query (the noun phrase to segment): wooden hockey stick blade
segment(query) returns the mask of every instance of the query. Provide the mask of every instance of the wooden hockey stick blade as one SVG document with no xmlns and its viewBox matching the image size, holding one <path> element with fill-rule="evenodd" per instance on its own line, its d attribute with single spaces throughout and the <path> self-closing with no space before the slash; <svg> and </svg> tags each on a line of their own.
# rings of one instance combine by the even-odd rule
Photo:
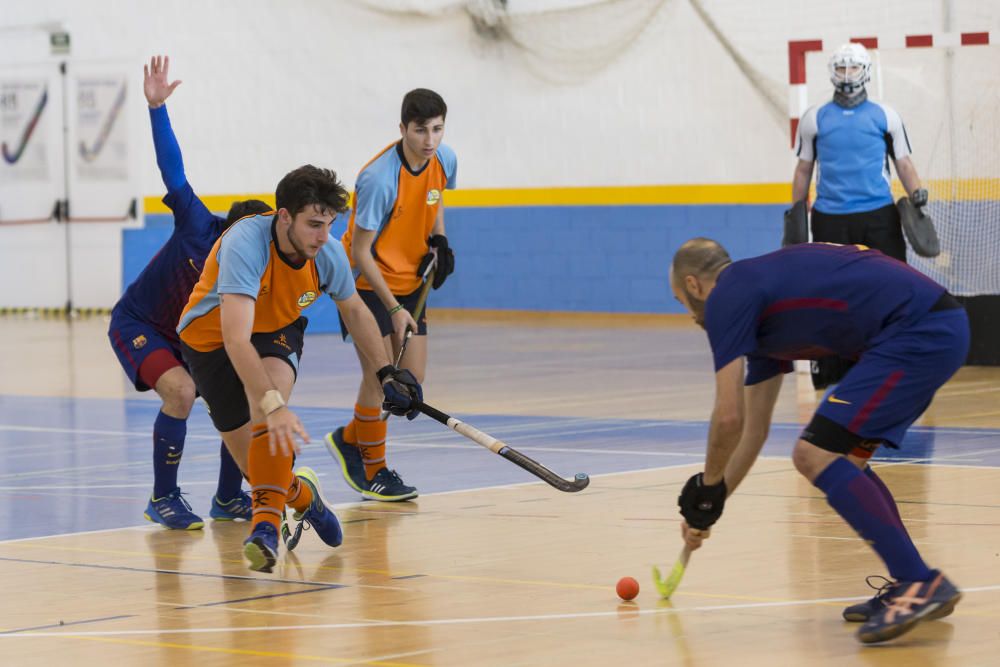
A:
<svg viewBox="0 0 1000 667">
<path fill-rule="evenodd" d="M 474 442 L 512 462 L 557 489 L 569 493 L 581 491 L 589 485 L 589 476 L 584 473 L 577 473 L 572 480 L 567 480 L 541 464 L 493 437 L 472 426 L 450 416 L 423 402 L 417 402 L 415 406 L 422 413 L 443 424 Z"/>
</svg>

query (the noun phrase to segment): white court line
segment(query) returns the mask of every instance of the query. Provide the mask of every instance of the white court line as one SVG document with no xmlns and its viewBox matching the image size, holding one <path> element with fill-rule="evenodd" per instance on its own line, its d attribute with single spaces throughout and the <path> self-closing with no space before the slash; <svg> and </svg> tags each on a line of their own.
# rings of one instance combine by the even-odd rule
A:
<svg viewBox="0 0 1000 667">
<path fill-rule="evenodd" d="M 125 526 L 115 528 L 111 528 L 91 530 L 40 536 L 10 539 L 0 541 L 0 545 L 15 543 L 49 539 L 61 537 L 67 537 L 105 533 L 117 531 L 136 531 L 143 530 L 150 531 L 154 529 L 165 530 L 162 526 L 148 522 L 141 525 Z"/>
<path fill-rule="evenodd" d="M 617 609 L 611 611 L 532 615 L 435 619 L 408 621 L 393 621 L 371 620 L 362 622 L 276 626 L 233 627 L 123 630 L 76 632 L 69 630 L 62 632 L 28 632 L 0 635 L 0 639 L 11 638 L 95 637 L 186 634 L 211 634 L 243 632 L 360 629 L 383 627 L 431 627 L 506 622 L 532 622 L 617 617 L 619 613 Z M 865 598 L 851 597 L 821 598 L 804 600 L 789 600 L 723 605 L 710 605 L 685 608 L 662 607 L 654 609 L 639 609 L 632 613 L 639 615 L 675 614 L 697 612 L 716 612 L 737 611 L 749 609 L 778 608 L 849 602 Z M 1000 584 L 961 589 L 963 593 L 972 593 L 1000 591 Z"/>
<path fill-rule="evenodd" d="M 24 426 L 0 424 L 0 431 L 28 432 L 41 433 L 54 433 L 73 434 L 152 438 L 152 431 L 138 432 L 115 431 L 84 429 L 71 429 L 55 427 L 46 427 Z M 189 439 L 205 439 L 220 440 L 219 435 L 209 436 L 205 436 L 193 434 L 189 434 L 185 437 Z"/>
</svg>

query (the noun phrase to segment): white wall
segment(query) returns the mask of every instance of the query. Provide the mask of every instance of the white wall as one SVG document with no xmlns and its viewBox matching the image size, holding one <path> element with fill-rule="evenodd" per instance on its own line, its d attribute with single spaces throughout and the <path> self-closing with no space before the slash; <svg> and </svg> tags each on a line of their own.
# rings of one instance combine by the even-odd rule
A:
<svg viewBox="0 0 1000 667">
<path fill-rule="evenodd" d="M 772 104 L 775 97 L 784 105 L 787 76 L 787 40 L 841 32 L 857 36 L 890 32 L 940 32 L 948 21 L 952 30 L 996 30 L 1000 24 L 1000 0 L 842 0 L 835 2 L 776 0 L 702 0 L 704 9 L 757 77 L 752 84 L 686 0 L 622 0 L 621 11 L 634 13 L 658 7 L 636 38 L 619 49 L 621 55 L 591 75 L 564 77 L 566 67 L 510 43 L 492 42 L 478 35 L 465 11 L 401 14 L 373 9 L 387 0 L 236 0 L 194 1 L 46 0 L 16 2 L 5 1 L 0 27 L 59 20 L 73 36 L 71 61 L 115 60 L 132 64 L 136 83 L 130 103 L 142 107 L 138 91 L 143 60 L 153 53 L 170 54 L 173 75 L 185 81 L 168 103 L 192 185 L 204 194 L 268 192 L 288 169 L 309 162 L 339 170 L 350 185 L 358 168 L 397 135 L 399 102 L 408 89 L 422 85 L 440 91 L 450 106 L 446 141 L 458 150 L 461 187 L 777 182 L 788 180 L 794 163 L 788 149 L 787 120 Z M 559 39 L 587 53 L 588 40 L 613 40 L 616 24 L 603 19 L 591 26 L 575 17 L 546 14 L 518 21 L 528 49 Z M 47 35 L 0 31 L 0 66 L 46 59 Z M 140 132 L 139 189 L 148 195 L 162 192 L 147 133 Z M 410 0 L 395 6 L 440 8 L 453 2 Z M 0 261 L 0 285 L 8 282 L 7 262 Z M 0 306 L 10 302 L 6 287 L 0 287 Z"/>
</svg>

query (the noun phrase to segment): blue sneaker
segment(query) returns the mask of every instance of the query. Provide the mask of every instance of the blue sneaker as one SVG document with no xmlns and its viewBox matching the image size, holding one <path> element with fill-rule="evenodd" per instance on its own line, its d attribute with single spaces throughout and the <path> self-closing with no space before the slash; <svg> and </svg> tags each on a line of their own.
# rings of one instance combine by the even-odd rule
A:
<svg viewBox="0 0 1000 667">
<path fill-rule="evenodd" d="M 895 638 L 909 631 L 920 622 L 943 617 L 951 613 L 963 594 L 939 571 L 933 570 L 928 581 L 897 582 L 888 596 L 884 599 L 885 607 L 866 622 L 859 630 L 857 636 L 861 643 L 879 643 Z"/>
<path fill-rule="evenodd" d="M 396 502 L 409 500 L 418 496 L 416 488 L 405 484 L 397 473 L 393 470 L 383 467 L 375 475 L 362 493 L 364 498 L 386 502 Z"/>
<path fill-rule="evenodd" d="M 220 521 L 224 521 L 243 520 L 248 521 L 252 520 L 252 500 L 247 492 L 241 491 L 239 495 L 223 504 L 217 496 L 213 496 L 210 512 L 210 516 L 213 520 Z"/>
<path fill-rule="evenodd" d="M 204 525 L 203 520 L 193 512 L 191 507 L 181 493 L 180 488 L 176 488 L 171 492 L 162 498 L 156 499 L 151 497 L 143 516 L 149 521 L 161 524 L 170 529 L 179 530 L 195 530 L 202 529 Z"/>
<path fill-rule="evenodd" d="M 253 530 L 245 542 L 243 551 L 244 555 L 249 561 L 249 570 L 271 573 L 277 559 L 278 553 L 278 538 L 277 529 L 269 522 L 261 521 Z"/>
<path fill-rule="evenodd" d="M 331 433 L 327 433 L 324 439 L 325 445 L 332 456 L 338 461 L 345 481 L 355 490 L 362 494 L 367 487 L 368 483 L 366 479 L 364 466 L 360 449 L 356 445 L 346 443 L 343 436 L 345 427 L 340 427 Z"/>
<path fill-rule="evenodd" d="M 879 575 L 866 576 L 866 582 L 869 586 L 877 591 L 875 596 L 863 602 L 851 605 L 845 608 L 842 613 L 844 620 L 851 622 L 866 622 L 886 607 L 888 599 L 896 586 L 896 582 Z"/>
<path fill-rule="evenodd" d="M 299 522 L 294 531 L 289 536 L 283 529 L 283 536 L 286 546 L 289 551 L 293 550 L 301 539 L 302 531 L 310 526 L 315 529 L 321 540 L 326 544 L 332 547 L 338 547 L 343 541 L 343 533 L 340 523 L 333 511 L 325 503 L 322 498 L 318 478 L 315 472 L 309 467 L 303 466 L 294 471 L 300 482 L 309 486 L 313 496 L 312 502 L 304 512 L 294 511 L 292 519 Z"/>
</svg>

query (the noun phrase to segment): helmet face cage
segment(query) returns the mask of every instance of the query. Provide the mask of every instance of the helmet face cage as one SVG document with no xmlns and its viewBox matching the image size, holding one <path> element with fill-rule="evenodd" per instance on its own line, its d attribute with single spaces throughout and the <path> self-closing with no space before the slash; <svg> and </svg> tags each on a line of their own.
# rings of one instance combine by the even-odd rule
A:
<svg viewBox="0 0 1000 667">
<path fill-rule="evenodd" d="M 828 63 L 830 79 L 837 91 L 846 95 L 850 95 L 860 91 L 871 78 L 871 59 L 863 45 L 852 43 L 842 46 L 834 52 Z M 850 72 L 852 68 L 856 68 L 854 72 Z"/>
</svg>

